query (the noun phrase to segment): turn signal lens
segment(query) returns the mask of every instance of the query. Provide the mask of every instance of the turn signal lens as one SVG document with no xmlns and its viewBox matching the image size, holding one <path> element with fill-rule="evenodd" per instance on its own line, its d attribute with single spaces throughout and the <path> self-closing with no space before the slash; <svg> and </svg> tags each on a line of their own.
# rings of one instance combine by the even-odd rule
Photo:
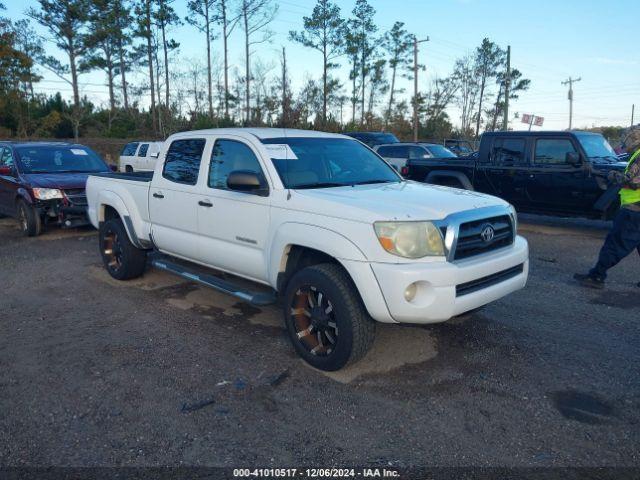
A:
<svg viewBox="0 0 640 480">
<path fill-rule="evenodd" d="M 444 244 L 442 236 L 438 228 L 432 222 L 375 222 L 374 229 L 381 245 L 384 249 L 390 253 L 401 257 L 414 259 L 429 256 L 444 256 Z"/>
</svg>

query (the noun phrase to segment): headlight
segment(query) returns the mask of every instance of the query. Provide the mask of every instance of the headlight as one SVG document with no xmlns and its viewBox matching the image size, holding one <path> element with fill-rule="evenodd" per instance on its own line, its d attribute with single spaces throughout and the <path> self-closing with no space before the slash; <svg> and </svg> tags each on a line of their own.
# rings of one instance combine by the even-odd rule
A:
<svg viewBox="0 0 640 480">
<path fill-rule="evenodd" d="M 432 222 L 375 222 L 374 228 L 379 241 L 383 248 L 390 253 L 401 257 L 417 259 L 427 256 L 444 256 L 444 242 L 440 231 Z"/>
<path fill-rule="evenodd" d="M 513 220 L 513 230 L 514 238 L 517 233 L 518 222 L 518 218 L 516 210 L 514 206 L 513 205 L 509 205 L 510 214 Z"/>
<path fill-rule="evenodd" d="M 63 199 L 62 191 L 58 189 L 44 188 L 34 188 L 33 190 L 35 198 L 41 200 Z"/>
</svg>

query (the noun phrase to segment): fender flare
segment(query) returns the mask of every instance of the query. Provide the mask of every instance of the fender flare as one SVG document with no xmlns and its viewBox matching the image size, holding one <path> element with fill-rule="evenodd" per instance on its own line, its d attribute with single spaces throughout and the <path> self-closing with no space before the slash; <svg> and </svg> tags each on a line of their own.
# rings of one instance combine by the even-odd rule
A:
<svg viewBox="0 0 640 480">
<path fill-rule="evenodd" d="M 99 193 L 98 203 L 99 207 L 97 212 L 97 219 L 99 224 L 105 221 L 105 207 L 110 207 L 114 209 L 122 220 L 128 236 L 132 244 L 138 248 L 143 249 L 148 249 L 150 245 L 145 245 L 145 241 L 140 239 L 139 235 L 136 233 L 133 220 L 137 218 L 133 218 L 122 198 L 115 192 L 108 190 L 104 190 Z"/>
<path fill-rule="evenodd" d="M 440 177 L 445 178 L 452 178 L 458 180 L 461 184 L 464 189 L 473 191 L 474 189 L 472 184 L 467 175 L 463 173 L 458 171 L 440 170 L 434 170 L 429 173 L 425 179 L 425 183 L 436 183 L 432 180 Z"/>
<path fill-rule="evenodd" d="M 366 261 L 367 259 L 365 255 L 356 244 L 340 233 L 317 225 L 294 222 L 288 222 L 279 226 L 273 238 L 270 249 L 268 270 L 269 283 L 276 287 L 279 273 L 284 272 L 288 258 L 289 251 L 292 246 L 299 246 L 317 250 L 334 258 L 344 266 L 343 260 Z"/>
</svg>

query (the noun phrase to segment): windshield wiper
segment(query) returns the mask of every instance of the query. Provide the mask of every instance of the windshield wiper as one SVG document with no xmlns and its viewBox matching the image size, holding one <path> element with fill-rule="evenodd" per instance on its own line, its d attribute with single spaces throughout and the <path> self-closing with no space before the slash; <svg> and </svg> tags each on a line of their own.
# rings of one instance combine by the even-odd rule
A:
<svg viewBox="0 0 640 480">
<path fill-rule="evenodd" d="M 318 182 L 314 183 L 304 184 L 292 186 L 289 188 L 296 189 L 305 189 L 322 188 L 339 187 L 348 186 L 349 184 L 340 183 L 332 182 Z"/>
<path fill-rule="evenodd" d="M 399 181 L 391 180 L 383 180 L 380 179 L 376 180 L 369 180 L 357 182 L 350 184 L 351 185 L 361 185 L 374 184 L 395 183 L 399 183 Z"/>
<path fill-rule="evenodd" d="M 610 161 L 610 163 L 615 163 L 619 162 L 619 159 L 617 157 L 610 155 L 606 155 L 608 156 L 590 156 L 590 158 L 595 159 L 611 160 Z"/>
</svg>

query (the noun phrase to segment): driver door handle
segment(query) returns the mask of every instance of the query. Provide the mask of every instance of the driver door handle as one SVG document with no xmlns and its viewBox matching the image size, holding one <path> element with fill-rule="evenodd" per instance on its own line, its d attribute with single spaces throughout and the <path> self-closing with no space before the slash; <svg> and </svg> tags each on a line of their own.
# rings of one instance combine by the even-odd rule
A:
<svg viewBox="0 0 640 480">
<path fill-rule="evenodd" d="M 163 194 L 158 192 L 154 192 L 153 195 L 154 198 L 163 199 L 164 197 L 164 195 Z"/>
<path fill-rule="evenodd" d="M 213 204 L 207 201 L 204 201 L 202 200 L 197 203 L 201 206 L 209 208 L 214 206 L 213 205 Z"/>
</svg>

